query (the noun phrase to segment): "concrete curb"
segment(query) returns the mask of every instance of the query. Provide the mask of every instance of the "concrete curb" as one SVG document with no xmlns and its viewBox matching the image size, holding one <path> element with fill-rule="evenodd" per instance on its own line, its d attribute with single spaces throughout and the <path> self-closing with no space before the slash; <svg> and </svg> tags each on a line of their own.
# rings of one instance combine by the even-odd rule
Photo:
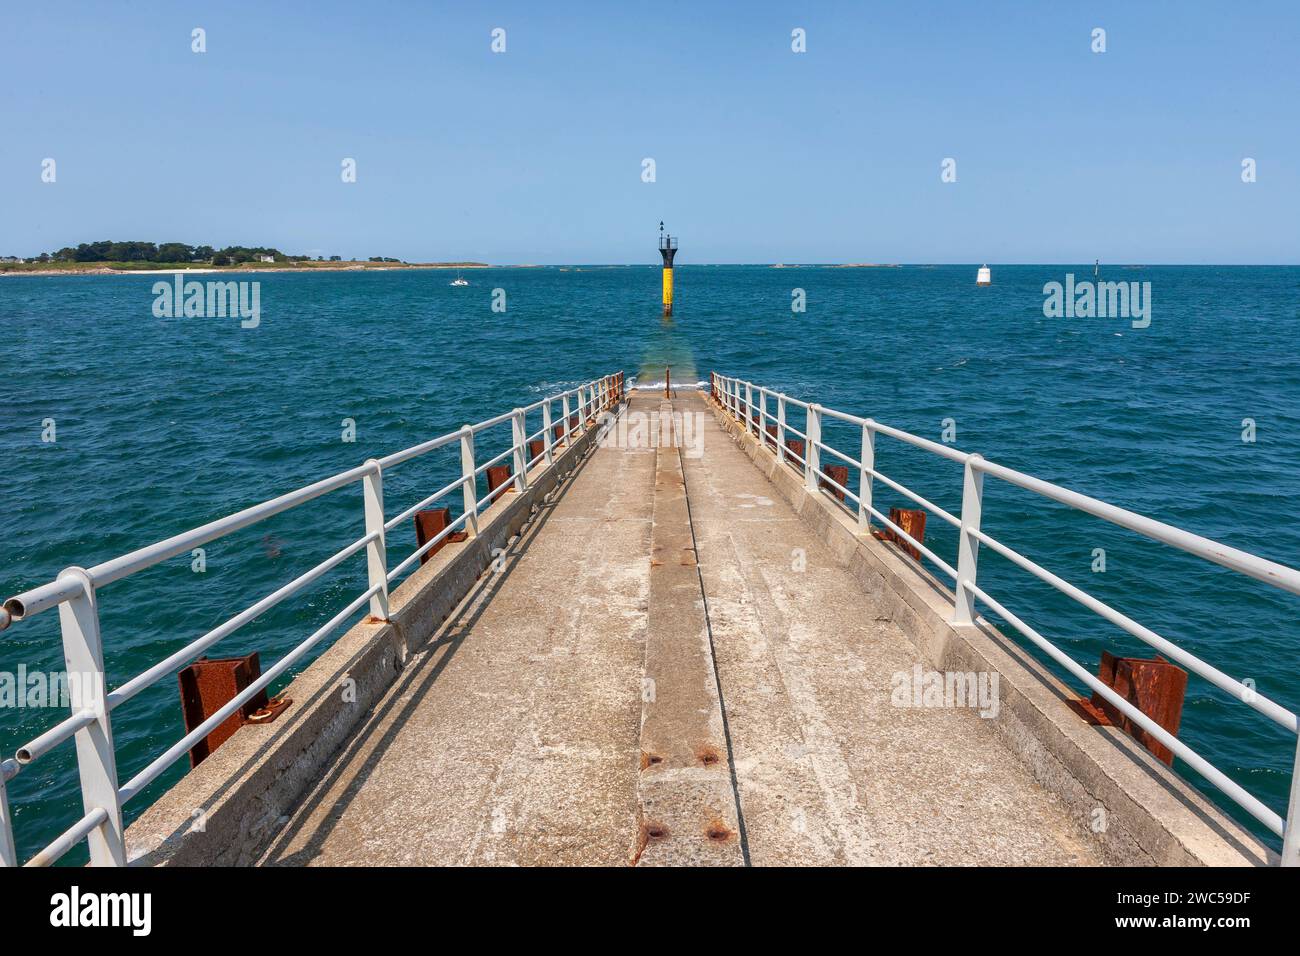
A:
<svg viewBox="0 0 1300 956">
<path fill-rule="evenodd" d="M 903 630 L 929 665 L 940 671 L 987 672 L 999 674 L 1001 705 L 999 716 L 983 721 L 1024 763 L 1043 787 L 1059 797 L 1108 862 L 1124 865 L 1276 865 L 1277 856 L 1176 773 L 1119 730 L 1086 725 L 1065 703 L 1076 695 L 1014 641 L 980 618 L 975 626 L 959 627 L 947 623 L 953 608 L 952 591 L 897 549 L 857 532 L 856 518 L 826 494 L 808 494 L 801 471 L 778 462 L 775 452 L 705 396 L 710 410 L 814 533 L 825 542 L 873 601 Z"/>
</svg>

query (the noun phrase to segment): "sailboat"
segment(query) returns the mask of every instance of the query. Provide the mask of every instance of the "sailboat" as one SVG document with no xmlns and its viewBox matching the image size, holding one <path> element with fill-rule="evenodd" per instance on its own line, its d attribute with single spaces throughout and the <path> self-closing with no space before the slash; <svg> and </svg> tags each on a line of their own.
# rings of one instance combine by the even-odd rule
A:
<svg viewBox="0 0 1300 956">
<path fill-rule="evenodd" d="M 458 268 L 457 273 L 457 278 L 450 283 L 451 286 L 468 286 L 469 282 L 461 277 L 461 272 Z"/>
</svg>

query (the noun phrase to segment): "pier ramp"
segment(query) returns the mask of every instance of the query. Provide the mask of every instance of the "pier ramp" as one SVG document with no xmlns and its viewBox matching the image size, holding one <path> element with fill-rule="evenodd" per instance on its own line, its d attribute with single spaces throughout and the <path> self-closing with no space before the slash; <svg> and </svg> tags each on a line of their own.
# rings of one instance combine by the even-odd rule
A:
<svg viewBox="0 0 1300 956">
<path fill-rule="evenodd" d="M 137 865 L 934 865 L 1269 864 L 1279 857 L 1119 728 L 1090 726 L 1069 705 L 1076 694 L 982 616 L 960 624 L 958 599 L 901 546 L 884 540 L 795 451 L 737 409 L 730 391 L 623 392 L 611 387 L 582 428 L 557 428 L 555 444 L 525 460 L 522 421 L 516 425 L 516 478 L 476 504 L 467 491 L 463 541 L 449 539 L 288 685 L 293 704 L 274 724 L 245 726 L 141 814 L 125 833 L 126 857 Z M 968 691 L 958 700 L 921 693 L 933 677 Z M 476 474 L 469 426 L 461 434 L 469 474 Z"/>
<path fill-rule="evenodd" d="M 1080 799 L 1052 775 L 1072 776 L 1035 741 L 1031 759 L 996 726 L 1019 718 L 968 707 L 897 706 L 898 677 L 936 666 L 916 632 L 943 619 L 928 620 L 899 595 L 903 575 L 919 590 L 934 587 L 907 558 L 869 537 L 858 542 L 899 585 L 871 584 L 826 531 L 835 511 L 801 492 L 795 469 L 773 481 L 755 457 L 768 454 L 699 391 L 680 391 L 670 398 L 635 392 L 622 412 L 624 428 L 593 448 L 432 635 L 275 826 L 256 862 L 266 865 L 596 864 L 823 865 L 845 864 L 1068 865 L 1186 860 L 1195 841 L 1172 837 L 1141 812 L 1111 825 L 1125 836 L 1107 841 L 1089 828 L 1105 792 Z M 1207 831 L 1198 850 L 1217 862 L 1239 862 L 1260 851 L 1248 841 L 1214 840 Z M 1184 823 L 1224 820 L 1204 799 L 1180 784 Z M 1160 768 L 1121 741 L 1116 755 L 1139 765 L 1152 793 L 1166 793 Z M 1025 672 L 1049 698 L 1060 694 L 1042 673 Z"/>
</svg>

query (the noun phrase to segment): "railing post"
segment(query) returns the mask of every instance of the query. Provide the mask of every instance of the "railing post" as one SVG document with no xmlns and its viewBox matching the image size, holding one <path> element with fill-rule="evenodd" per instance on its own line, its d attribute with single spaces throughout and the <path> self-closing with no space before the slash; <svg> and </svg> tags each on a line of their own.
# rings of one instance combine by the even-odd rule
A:
<svg viewBox="0 0 1300 956">
<path fill-rule="evenodd" d="M 585 431 L 587 419 L 586 402 L 584 395 L 586 390 L 583 386 L 579 385 L 577 391 L 577 406 L 576 410 L 579 420 L 579 427 Z"/>
<path fill-rule="evenodd" d="M 572 439 L 570 435 L 570 405 L 568 392 L 562 396 L 562 413 L 563 417 L 562 434 L 566 450 L 572 443 Z"/>
<path fill-rule="evenodd" d="M 975 596 L 966 586 L 964 582 L 977 583 L 977 562 L 979 542 L 975 535 L 980 529 L 982 498 L 983 473 L 976 464 L 984 459 L 979 454 L 973 453 L 967 456 L 964 467 L 963 493 L 954 615 L 951 623 L 968 625 L 973 623 Z"/>
<path fill-rule="evenodd" d="M 777 451 L 779 463 L 784 464 L 787 458 L 786 439 L 786 398 L 784 393 L 779 393 L 777 400 Z"/>
<path fill-rule="evenodd" d="M 752 386 L 746 382 L 745 387 L 744 429 L 747 434 L 752 432 L 753 425 L 752 424 L 753 404 L 752 397 Z"/>
<path fill-rule="evenodd" d="M 370 598 L 370 616 L 378 620 L 388 620 L 387 566 L 385 540 L 385 520 L 382 481 L 382 468 L 377 460 L 371 459 L 365 463 L 371 469 L 363 478 L 362 484 L 363 488 L 365 527 L 367 535 L 377 535 L 366 545 L 369 586 L 381 589 Z"/>
<path fill-rule="evenodd" d="M 4 761 L 0 759 L 0 868 L 12 868 L 17 866 L 17 858 L 13 838 L 12 819 L 7 796 L 7 783 L 4 776 Z"/>
<path fill-rule="evenodd" d="M 527 437 L 525 411 L 521 408 L 515 408 L 512 414 L 512 424 L 514 473 L 514 485 L 517 493 L 523 493 L 527 488 Z"/>
<path fill-rule="evenodd" d="M 806 423 L 805 460 L 805 481 L 806 489 L 811 493 L 817 493 L 819 489 L 820 468 L 819 464 L 820 458 L 818 444 L 821 439 L 821 417 L 820 406 L 811 403 L 807 409 Z"/>
<path fill-rule="evenodd" d="M 760 390 L 759 401 L 758 435 L 760 446 L 766 446 L 767 400 L 767 394 L 765 390 Z"/>
<path fill-rule="evenodd" d="M 869 533 L 871 516 L 874 462 L 874 434 L 873 423 L 869 420 L 862 425 L 861 464 L 859 483 L 858 533 L 863 534 Z"/>
<path fill-rule="evenodd" d="M 461 450 L 463 507 L 464 513 L 469 516 L 466 520 L 465 529 L 476 536 L 478 531 L 477 482 L 475 460 L 474 437 L 473 430 L 468 424 L 461 429 Z"/>
<path fill-rule="evenodd" d="M 551 408 L 551 400 L 547 399 L 542 406 L 544 450 L 544 463 L 549 468 L 553 463 L 553 442 Z"/>
<path fill-rule="evenodd" d="M 86 814 L 100 807 L 107 812 L 107 820 L 87 836 L 91 866 L 126 866 L 126 858 L 114 745 L 106 699 L 102 646 L 95 589 L 87 572 L 78 566 L 62 571 L 59 578 L 75 578 L 81 586 L 78 594 L 59 605 L 59 616 L 69 686 L 79 689 L 72 704 L 74 710 L 92 710 L 96 721 L 76 733 L 75 742 L 84 809 Z"/>
<path fill-rule="evenodd" d="M 1284 839 L 1280 862 L 1282 866 L 1291 867 L 1300 866 L 1300 738 L 1298 738 L 1296 756 L 1293 770 L 1288 808 L 1284 824 Z"/>
</svg>

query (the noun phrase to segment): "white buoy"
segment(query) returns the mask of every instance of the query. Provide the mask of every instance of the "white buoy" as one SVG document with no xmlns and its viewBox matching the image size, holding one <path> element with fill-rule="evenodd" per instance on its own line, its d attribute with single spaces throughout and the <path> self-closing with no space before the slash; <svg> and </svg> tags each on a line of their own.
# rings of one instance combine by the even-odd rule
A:
<svg viewBox="0 0 1300 956">
<path fill-rule="evenodd" d="M 991 273 L 989 267 L 985 264 L 978 270 L 977 277 L 977 286 L 987 286 L 991 285 Z"/>
</svg>

